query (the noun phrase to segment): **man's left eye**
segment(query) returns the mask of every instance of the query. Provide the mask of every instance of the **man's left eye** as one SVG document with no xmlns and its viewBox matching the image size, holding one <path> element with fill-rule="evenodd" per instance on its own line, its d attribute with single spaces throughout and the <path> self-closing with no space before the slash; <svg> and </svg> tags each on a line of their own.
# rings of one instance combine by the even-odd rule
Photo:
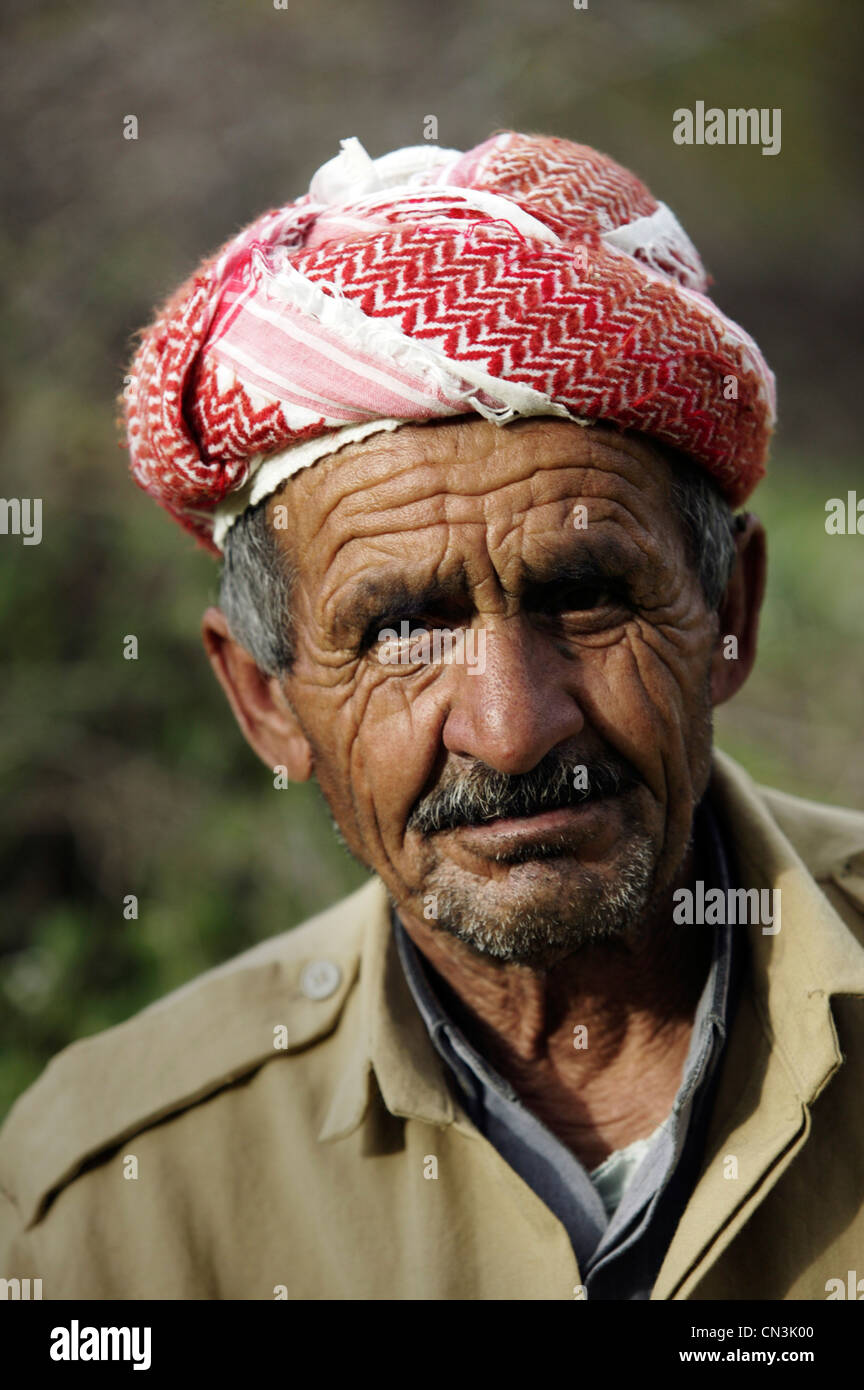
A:
<svg viewBox="0 0 864 1390">
<path fill-rule="evenodd" d="M 620 599 L 609 589 L 591 585 L 580 585 L 566 590 L 561 597 L 560 606 L 562 611 L 584 612 L 606 607 L 615 607 L 620 605 Z"/>
</svg>

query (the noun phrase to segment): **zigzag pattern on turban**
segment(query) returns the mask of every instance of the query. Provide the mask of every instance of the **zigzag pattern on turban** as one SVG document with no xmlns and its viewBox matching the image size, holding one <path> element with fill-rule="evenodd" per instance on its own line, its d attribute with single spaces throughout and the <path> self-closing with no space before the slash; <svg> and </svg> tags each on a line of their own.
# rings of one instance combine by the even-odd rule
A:
<svg viewBox="0 0 864 1390">
<path fill-rule="evenodd" d="M 762 476 L 775 414 L 774 378 L 753 340 L 713 304 L 700 258 L 672 212 L 633 175 L 597 151 L 562 139 L 503 132 L 466 153 L 431 146 L 409 147 L 372 160 L 354 138 L 313 176 L 307 195 L 262 216 L 229 242 L 176 292 L 144 335 L 132 365 L 124 408 L 132 471 L 139 484 L 217 554 L 233 520 L 296 471 L 349 442 L 401 424 L 475 412 L 501 425 L 524 415 L 548 415 L 633 429 L 684 452 L 711 474 L 733 507 L 742 504 Z"/>
</svg>

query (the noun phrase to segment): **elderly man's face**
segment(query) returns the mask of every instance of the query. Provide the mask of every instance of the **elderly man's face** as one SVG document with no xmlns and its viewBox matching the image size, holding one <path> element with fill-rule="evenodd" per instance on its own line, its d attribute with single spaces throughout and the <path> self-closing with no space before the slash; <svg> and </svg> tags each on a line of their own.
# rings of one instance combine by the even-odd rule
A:
<svg viewBox="0 0 864 1390">
<path fill-rule="evenodd" d="M 271 505 L 288 502 L 290 527 L 273 533 L 300 570 L 294 596 L 296 662 L 282 686 L 311 752 L 315 774 L 348 847 L 382 877 L 402 911 L 426 919 L 499 959 L 545 963 L 591 940 L 629 930 L 673 879 L 687 852 L 693 812 L 709 777 L 712 691 L 718 632 L 686 554 L 682 525 L 671 500 L 669 466 L 646 440 L 557 420 L 531 419 L 503 428 L 475 418 L 379 434 L 296 475 Z M 411 630 L 480 633 L 448 662 L 380 637 L 405 622 Z M 296 732 L 283 760 L 298 767 Z M 278 762 L 272 738 L 263 755 Z"/>
</svg>

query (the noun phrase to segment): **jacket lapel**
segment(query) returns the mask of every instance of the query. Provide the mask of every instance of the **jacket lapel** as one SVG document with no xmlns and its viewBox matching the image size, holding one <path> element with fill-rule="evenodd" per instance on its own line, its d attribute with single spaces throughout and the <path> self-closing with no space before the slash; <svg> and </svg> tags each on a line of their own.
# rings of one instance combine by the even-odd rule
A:
<svg viewBox="0 0 864 1390">
<path fill-rule="evenodd" d="M 843 1062 L 830 1005 L 832 994 L 864 994 L 864 954 L 760 799 L 756 787 L 742 770 L 723 754 L 716 754 L 712 791 L 722 812 L 737 863 L 740 886 L 780 890 L 780 931 L 766 935 L 759 924 L 735 928 L 748 934 L 749 965 L 725 1055 L 707 1140 L 702 1173 L 673 1238 L 652 1295 L 653 1299 L 687 1298 L 722 1254 L 807 1141 L 811 1128 L 810 1107 Z"/>
</svg>

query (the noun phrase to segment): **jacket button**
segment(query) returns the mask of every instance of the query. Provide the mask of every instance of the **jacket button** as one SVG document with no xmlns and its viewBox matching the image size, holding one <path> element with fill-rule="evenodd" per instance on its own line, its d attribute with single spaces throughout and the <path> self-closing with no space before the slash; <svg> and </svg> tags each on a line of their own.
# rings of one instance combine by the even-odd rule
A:
<svg viewBox="0 0 864 1390">
<path fill-rule="evenodd" d="M 331 996 L 339 986 L 342 977 L 340 968 L 334 962 L 326 960 L 316 960 L 305 964 L 300 977 L 300 989 L 307 998 L 315 1000 L 322 1000 Z"/>
</svg>

